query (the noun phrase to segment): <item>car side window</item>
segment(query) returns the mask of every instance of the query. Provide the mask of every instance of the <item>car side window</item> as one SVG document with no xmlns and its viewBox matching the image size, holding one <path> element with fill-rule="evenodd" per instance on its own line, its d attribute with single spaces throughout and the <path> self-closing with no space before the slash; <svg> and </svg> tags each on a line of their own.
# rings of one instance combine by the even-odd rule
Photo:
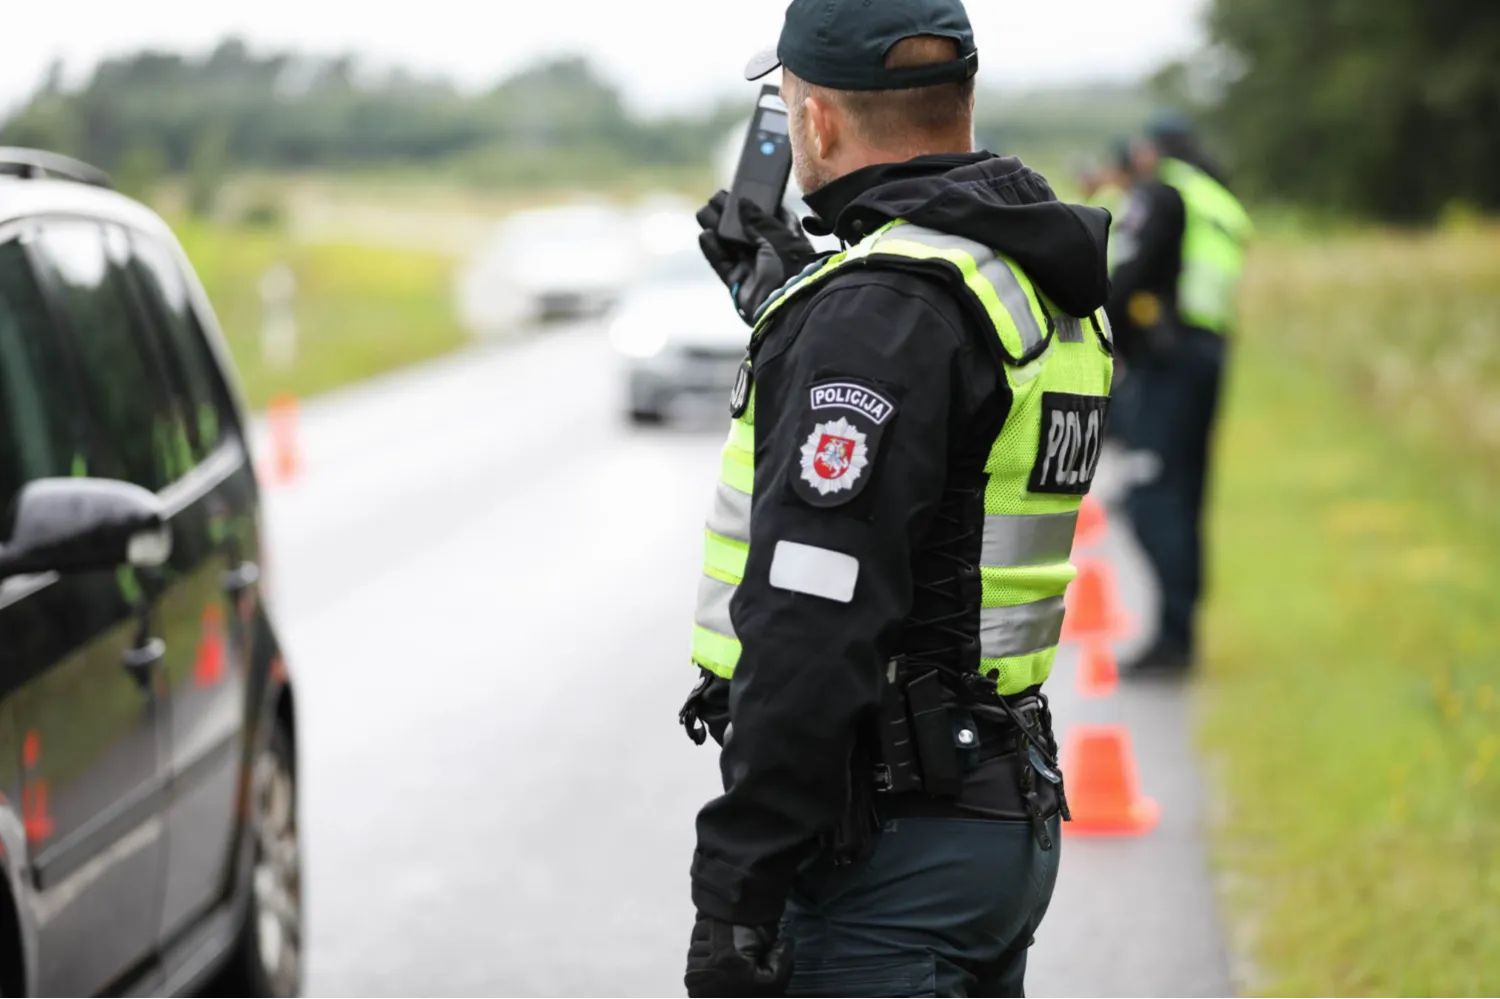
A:
<svg viewBox="0 0 1500 999">
<path fill-rule="evenodd" d="M 182 471 L 180 453 L 185 442 L 176 440 L 176 423 L 163 407 L 155 368 L 132 319 L 132 301 L 121 272 L 111 261 L 100 225 L 80 220 L 51 220 L 42 225 L 33 246 L 55 283 L 57 303 L 77 354 L 80 380 L 108 449 L 88 468 L 91 475 L 125 480 L 155 491 L 164 487 Z"/>
<path fill-rule="evenodd" d="M 146 301 L 147 315 L 158 332 L 158 339 L 164 346 L 168 362 L 187 397 L 182 404 L 188 419 L 188 428 L 198 459 L 202 459 L 219 444 L 229 422 L 224 404 L 224 389 L 217 373 L 217 362 L 211 353 L 192 303 L 188 282 L 176 257 L 162 240 L 140 233 L 132 233 L 130 238 L 134 270 Z"/>
<path fill-rule="evenodd" d="M 50 325 L 44 301 L 22 244 L 14 238 L 0 244 L 0 519 L 24 483 L 40 478 L 84 473 L 85 459 L 73 391 L 59 339 Z M 11 526 L 3 519 L 0 533 L 8 534 Z"/>
</svg>

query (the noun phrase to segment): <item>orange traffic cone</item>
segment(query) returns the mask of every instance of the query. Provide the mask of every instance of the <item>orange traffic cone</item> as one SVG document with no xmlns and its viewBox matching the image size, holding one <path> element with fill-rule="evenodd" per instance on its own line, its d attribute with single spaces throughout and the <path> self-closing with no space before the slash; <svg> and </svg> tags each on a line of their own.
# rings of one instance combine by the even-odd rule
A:
<svg viewBox="0 0 1500 999">
<path fill-rule="evenodd" d="M 215 602 L 205 606 L 202 617 L 201 634 L 194 670 L 194 683 L 201 688 L 212 687 L 223 678 L 225 657 L 224 640 L 222 632 L 223 614 L 219 604 Z"/>
<path fill-rule="evenodd" d="M 1128 632 L 1128 619 L 1118 605 L 1113 579 L 1109 566 L 1101 560 L 1089 559 L 1080 561 L 1077 577 L 1068 588 L 1065 600 L 1065 614 L 1061 637 L 1061 641 L 1074 641 L 1089 638 L 1119 639 Z"/>
<path fill-rule="evenodd" d="M 50 838 L 54 831 L 54 824 L 48 812 L 48 788 L 45 780 L 37 780 L 23 788 L 22 819 L 23 828 L 27 841 L 33 844 L 37 844 Z"/>
<path fill-rule="evenodd" d="M 1129 733 L 1123 726 L 1076 726 L 1069 731 L 1062 760 L 1072 818 L 1064 827 L 1065 832 L 1077 835 L 1122 836 L 1142 835 L 1154 828 L 1159 818 L 1159 807 L 1154 800 L 1141 796 Z"/>
<path fill-rule="evenodd" d="M 1076 675 L 1076 689 L 1081 696 L 1089 698 L 1105 697 L 1113 693 L 1118 687 L 1119 673 L 1112 647 L 1107 640 L 1096 637 L 1085 640 Z"/>
<path fill-rule="evenodd" d="M 31 771 L 38 765 L 40 758 L 40 739 L 36 730 L 27 733 L 23 741 L 22 761 L 23 765 L 22 782 L 22 825 L 28 842 L 35 844 L 50 838 L 55 830 L 48 808 L 48 788 L 46 780 L 32 776 Z"/>
<path fill-rule="evenodd" d="M 298 445 L 298 426 L 300 409 L 298 401 L 293 395 L 283 394 L 270 399 L 268 410 L 268 418 L 271 437 L 271 460 L 268 472 L 272 482 L 288 483 L 296 479 L 301 469 L 301 460 Z"/>
<path fill-rule="evenodd" d="M 1107 532 L 1107 516 L 1103 505 L 1091 496 L 1085 496 L 1082 501 L 1075 529 L 1074 548 L 1088 547 L 1101 541 Z"/>
</svg>

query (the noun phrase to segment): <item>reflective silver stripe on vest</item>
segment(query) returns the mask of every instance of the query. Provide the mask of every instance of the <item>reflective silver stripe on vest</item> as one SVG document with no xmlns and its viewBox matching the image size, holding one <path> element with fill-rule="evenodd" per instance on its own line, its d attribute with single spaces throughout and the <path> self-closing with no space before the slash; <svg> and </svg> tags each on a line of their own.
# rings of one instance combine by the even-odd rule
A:
<svg viewBox="0 0 1500 999">
<path fill-rule="evenodd" d="M 1065 562 L 1070 557 L 1078 515 L 1073 513 L 1012 516 L 985 516 L 980 565 L 998 568 L 1023 567 Z"/>
<path fill-rule="evenodd" d="M 1014 271 L 989 248 L 978 242 L 920 226 L 906 224 L 895 227 L 885 237 L 894 240 L 906 240 L 941 250 L 960 250 L 975 258 L 979 273 L 993 285 L 1002 304 L 1016 325 L 1021 338 L 1024 352 L 1029 352 L 1043 341 L 1043 334 L 1024 289 Z"/>
<path fill-rule="evenodd" d="M 737 587 L 706 575 L 701 578 L 700 582 L 695 619 L 697 625 L 722 636 L 734 638 L 735 634 L 729 610 L 730 601 L 736 591 Z"/>
<path fill-rule="evenodd" d="M 1057 645 L 1060 637 L 1064 611 L 1064 597 L 1056 597 L 1021 605 L 980 609 L 981 657 L 985 659 L 1004 658 L 1026 655 Z"/>
<path fill-rule="evenodd" d="M 1083 320 L 1060 312 L 1055 318 L 1058 340 L 1063 343 L 1082 343 L 1084 339 L 1083 326 Z"/>
<path fill-rule="evenodd" d="M 706 526 L 712 532 L 726 538 L 748 544 L 750 539 L 750 522 L 752 497 L 721 481 L 717 485 L 712 508 Z"/>
</svg>

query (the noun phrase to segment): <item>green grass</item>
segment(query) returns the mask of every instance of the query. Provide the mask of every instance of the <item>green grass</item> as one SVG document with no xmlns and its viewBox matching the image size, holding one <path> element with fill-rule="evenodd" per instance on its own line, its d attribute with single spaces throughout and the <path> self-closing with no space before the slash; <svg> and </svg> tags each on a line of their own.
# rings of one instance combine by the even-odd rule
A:
<svg viewBox="0 0 1500 999">
<path fill-rule="evenodd" d="M 1216 823 L 1216 856 L 1228 886 L 1232 924 L 1253 968 L 1249 988 L 1267 994 L 1495 994 L 1500 988 L 1500 503 L 1500 229 L 1425 235 L 1362 234 L 1316 243 L 1279 242 L 1259 247 L 1247 280 L 1246 318 L 1238 340 L 1215 489 L 1213 578 L 1202 732 L 1224 803 Z"/>
<path fill-rule="evenodd" d="M 278 392 L 307 396 L 443 353 L 463 343 L 465 336 L 452 311 L 452 291 L 456 259 L 436 251 L 369 246 L 294 242 L 278 229 L 218 225 L 196 220 L 173 219 L 174 228 L 209 295 L 239 369 L 249 403 L 257 409 Z M 266 365 L 261 350 L 262 307 L 258 285 L 264 272 L 276 259 L 286 262 L 297 279 L 295 311 L 299 347 L 295 364 L 283 370 Z"/>
</svg>

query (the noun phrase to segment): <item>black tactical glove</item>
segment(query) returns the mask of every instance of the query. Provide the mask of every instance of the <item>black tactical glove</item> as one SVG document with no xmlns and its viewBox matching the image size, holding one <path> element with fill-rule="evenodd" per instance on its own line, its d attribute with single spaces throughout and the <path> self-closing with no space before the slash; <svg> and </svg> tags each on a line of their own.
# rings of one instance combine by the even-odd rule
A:
<svg viewBox="0 0 1500 999">
<path fill-rule="evenodd" d="M 690 997 L 784 997 L 793 969 L 793 951 L 790 939 L 778 939 L 777 926 L 753 927 L 729 924 L 700 914 L 693 928 L 684 983 Z"/>
<path fill-rule="evenodd" d="M 729 681 L 715 675 L 700 667 L 700 679 L 680 711 L 678 720 L 683 726 L 689 738 L 697 745 L 703 745 L 709 735 L 722 747 L 730 720 L 728 703 Z"/>
<path fill-rule="evenodd" d="M 728 192 L 720 190 L 697 214 L 697 221 L 704 230 L 699 237 L 700 247 L 710 265 L 730 290 L 737 312 L 751 325 L 759 308 L 774 292 L 819 256 L 802 232 L 800 226 L 782 206 L 773 219 L 752 202 L 742 198 L 738 206 L 739 217 L 745 233 L 754 242 L 746 244 L 724 240 L 717 231 L 729 198 Z"/>
</svg>

